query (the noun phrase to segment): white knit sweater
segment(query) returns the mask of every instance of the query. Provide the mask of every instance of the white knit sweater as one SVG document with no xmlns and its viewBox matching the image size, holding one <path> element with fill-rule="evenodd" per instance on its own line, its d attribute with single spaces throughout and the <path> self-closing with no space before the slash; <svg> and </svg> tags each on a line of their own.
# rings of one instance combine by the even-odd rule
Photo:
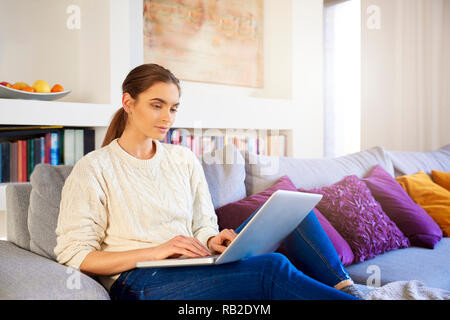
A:
<svg viewBox="0 0 450 320">
<path fill-rule="evenodd" d="M 200 162 L 192 151 L 183 146 L 162 143 L 156 140 L 156 153 L 151 159 L 145 160 L 135 158 L 123 149 L 115 139 L 109 145 L 89 153 L 79 160 L 66 180 L 61 194 L 60 211 L 56 230 L 57 244 L 54 250 L 59 263 L 78 268 L 88 253 L 94 250 L 111 251 L 122 251 L 156 246 L 165 242 L 178 235 L 183 235 L 196 238 L 205 245 L 208 238 L 219 233 L 216 216 L 203 170 Z M 100 277 L 101 281 L 108 290 L 119 274 L 107 277 Z"/>
</svg>

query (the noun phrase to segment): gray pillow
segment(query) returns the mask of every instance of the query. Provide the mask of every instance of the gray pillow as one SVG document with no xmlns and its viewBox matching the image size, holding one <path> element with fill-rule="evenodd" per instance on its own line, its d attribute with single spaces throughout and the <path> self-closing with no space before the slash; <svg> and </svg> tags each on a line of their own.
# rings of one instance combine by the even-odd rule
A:
<svg viewBox="0 0 450 320">
<path fill-rule="evenodd" d="M 394 172 L 392 163 L 382 147 L 375 147 L 367 150 L 335 158 L 326 158 L 308 159 L 257 155 L 253 153 L 244 152 L 245 159 L 246 175 L 245 183 L 248 196 L 262 191 L 269 187 L 281 177 L 287 175 L 297 188 L 301 187 L 305 189 L 309 189 L 331 185 L 339 181 L 348 175 L 356 175 L 361 178 L 365 176 L 375 165 L 379 164 L 388 172 L 393 176 Z"/>
<path fill-rule="evenodd" d="M 222 149 L 216 150 L 202 155 L 198 157 L 202 164 L 214 207 L 216 209 L 232 202 L 242 199 L 246 197 L 245 178 L 245 171 L 244 158 L 238 150 L 233 144 L 226 144 Z"/>
<path fill-rule="evenodd" d="M 447 172 L 450 172 L 450 144 L 449 144 L 436 151 L 424 152 L 413 152 L 391 151 L 387 151 L 387 154 L 391 157 L 394 167 L 396 176 L 414 174 L 420 171 L 422 171 L 430 175 L 432 170 Z"/>
<path fill-rule="evenodd" d="M 62 189 L 66 179 L 72 170 L 73 165 L 64 165 L 52 166 L 48 164 L 38 164 L 34 169 L 30 177 L 32 188 L 30 196 L 30 204 L 28 210 L 28 227 L 30 235 L 30 250 L 40 255 L 56 261 L 56 256 L 53 251 L 56 245 L 56 235 L 55 231 L 57 224 Z"/>
</svg>

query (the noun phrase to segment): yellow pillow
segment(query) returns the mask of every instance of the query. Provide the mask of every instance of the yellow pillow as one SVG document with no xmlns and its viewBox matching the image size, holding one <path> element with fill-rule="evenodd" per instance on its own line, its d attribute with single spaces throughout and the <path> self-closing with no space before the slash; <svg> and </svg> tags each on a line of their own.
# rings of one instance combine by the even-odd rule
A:
<svg viewBox="0 0 450 320">
<path fill-rule="evenodd" d="M 435 183 L 436 183 L 447 190 L 450 191 L 450 172 L 443 172 L 432 170 L 432 177 Z"/>
<path fill-rule="evenodd" d="M 433 182 L 429 175 L 420 170 L 419 172 L 415 174 L 396 177 L 397 182 L 406 190 L 410 197 L 430 215 L 443 231 L 444 237 L 450 237 L 450 192 L 444 188 Z"/>
</svg>

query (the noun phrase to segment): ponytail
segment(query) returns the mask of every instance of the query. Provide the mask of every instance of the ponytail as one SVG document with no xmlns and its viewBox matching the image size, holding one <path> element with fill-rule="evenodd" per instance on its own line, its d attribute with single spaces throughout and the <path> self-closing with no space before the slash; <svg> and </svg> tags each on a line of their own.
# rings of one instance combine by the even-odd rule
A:
<svg viewBox="0 0 450 320">
<path fill-rule="evenodd" d="M 127 114 L 123 108 L 120 108 L 114 115 L 109 127 L 107 131 L 101 147 L 107 146 L 109 144 L 115 139 L 120 137 L 124 131 L 127 120 L 128 115 Z"/>
</svg>

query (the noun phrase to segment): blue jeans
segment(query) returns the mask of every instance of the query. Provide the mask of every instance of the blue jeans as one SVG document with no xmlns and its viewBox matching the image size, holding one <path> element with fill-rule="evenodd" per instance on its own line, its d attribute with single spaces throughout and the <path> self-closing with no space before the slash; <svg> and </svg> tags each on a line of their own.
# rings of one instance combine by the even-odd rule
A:
<svg viewBox="0 0 450 320">
<path fill-rule="evenodd" d="M 111 299 L 153 299 L 160 300 L 164 299 L 175 300 L 247 300 L 286 300 L 301 299 L 324 300 L 358 299 L 332 287 L 344 280 L 350 279 L 329 239 L 319 223 L 312 210 L 294 232 L 287 237 L 284 242 L 285 249 L 289 254 L 291 260 L 279 253 L 270 253 L 241 260 L 236 262 L 219 265 L 160 268 L 136 268 L 123 272 L 113 284 L 110 290 Z M 251 217 L 249 217 L 235 232 L 239 232 Z"/>
<path fill-rule="evenodd" d="M 312 209 L 305 218 L 294 231 L 283 242 L 284 248 L 291 262 L 295 265 L 297 269 L 301 270 L 306 274 L 321 282 L 333 287 L 342 281 L 351 279 L 341 261 L 334 247 L 319 222 L 313 210 Z M 234 231 L 238 234 L 259 209 L 258 209 Z"/>
</svg>

